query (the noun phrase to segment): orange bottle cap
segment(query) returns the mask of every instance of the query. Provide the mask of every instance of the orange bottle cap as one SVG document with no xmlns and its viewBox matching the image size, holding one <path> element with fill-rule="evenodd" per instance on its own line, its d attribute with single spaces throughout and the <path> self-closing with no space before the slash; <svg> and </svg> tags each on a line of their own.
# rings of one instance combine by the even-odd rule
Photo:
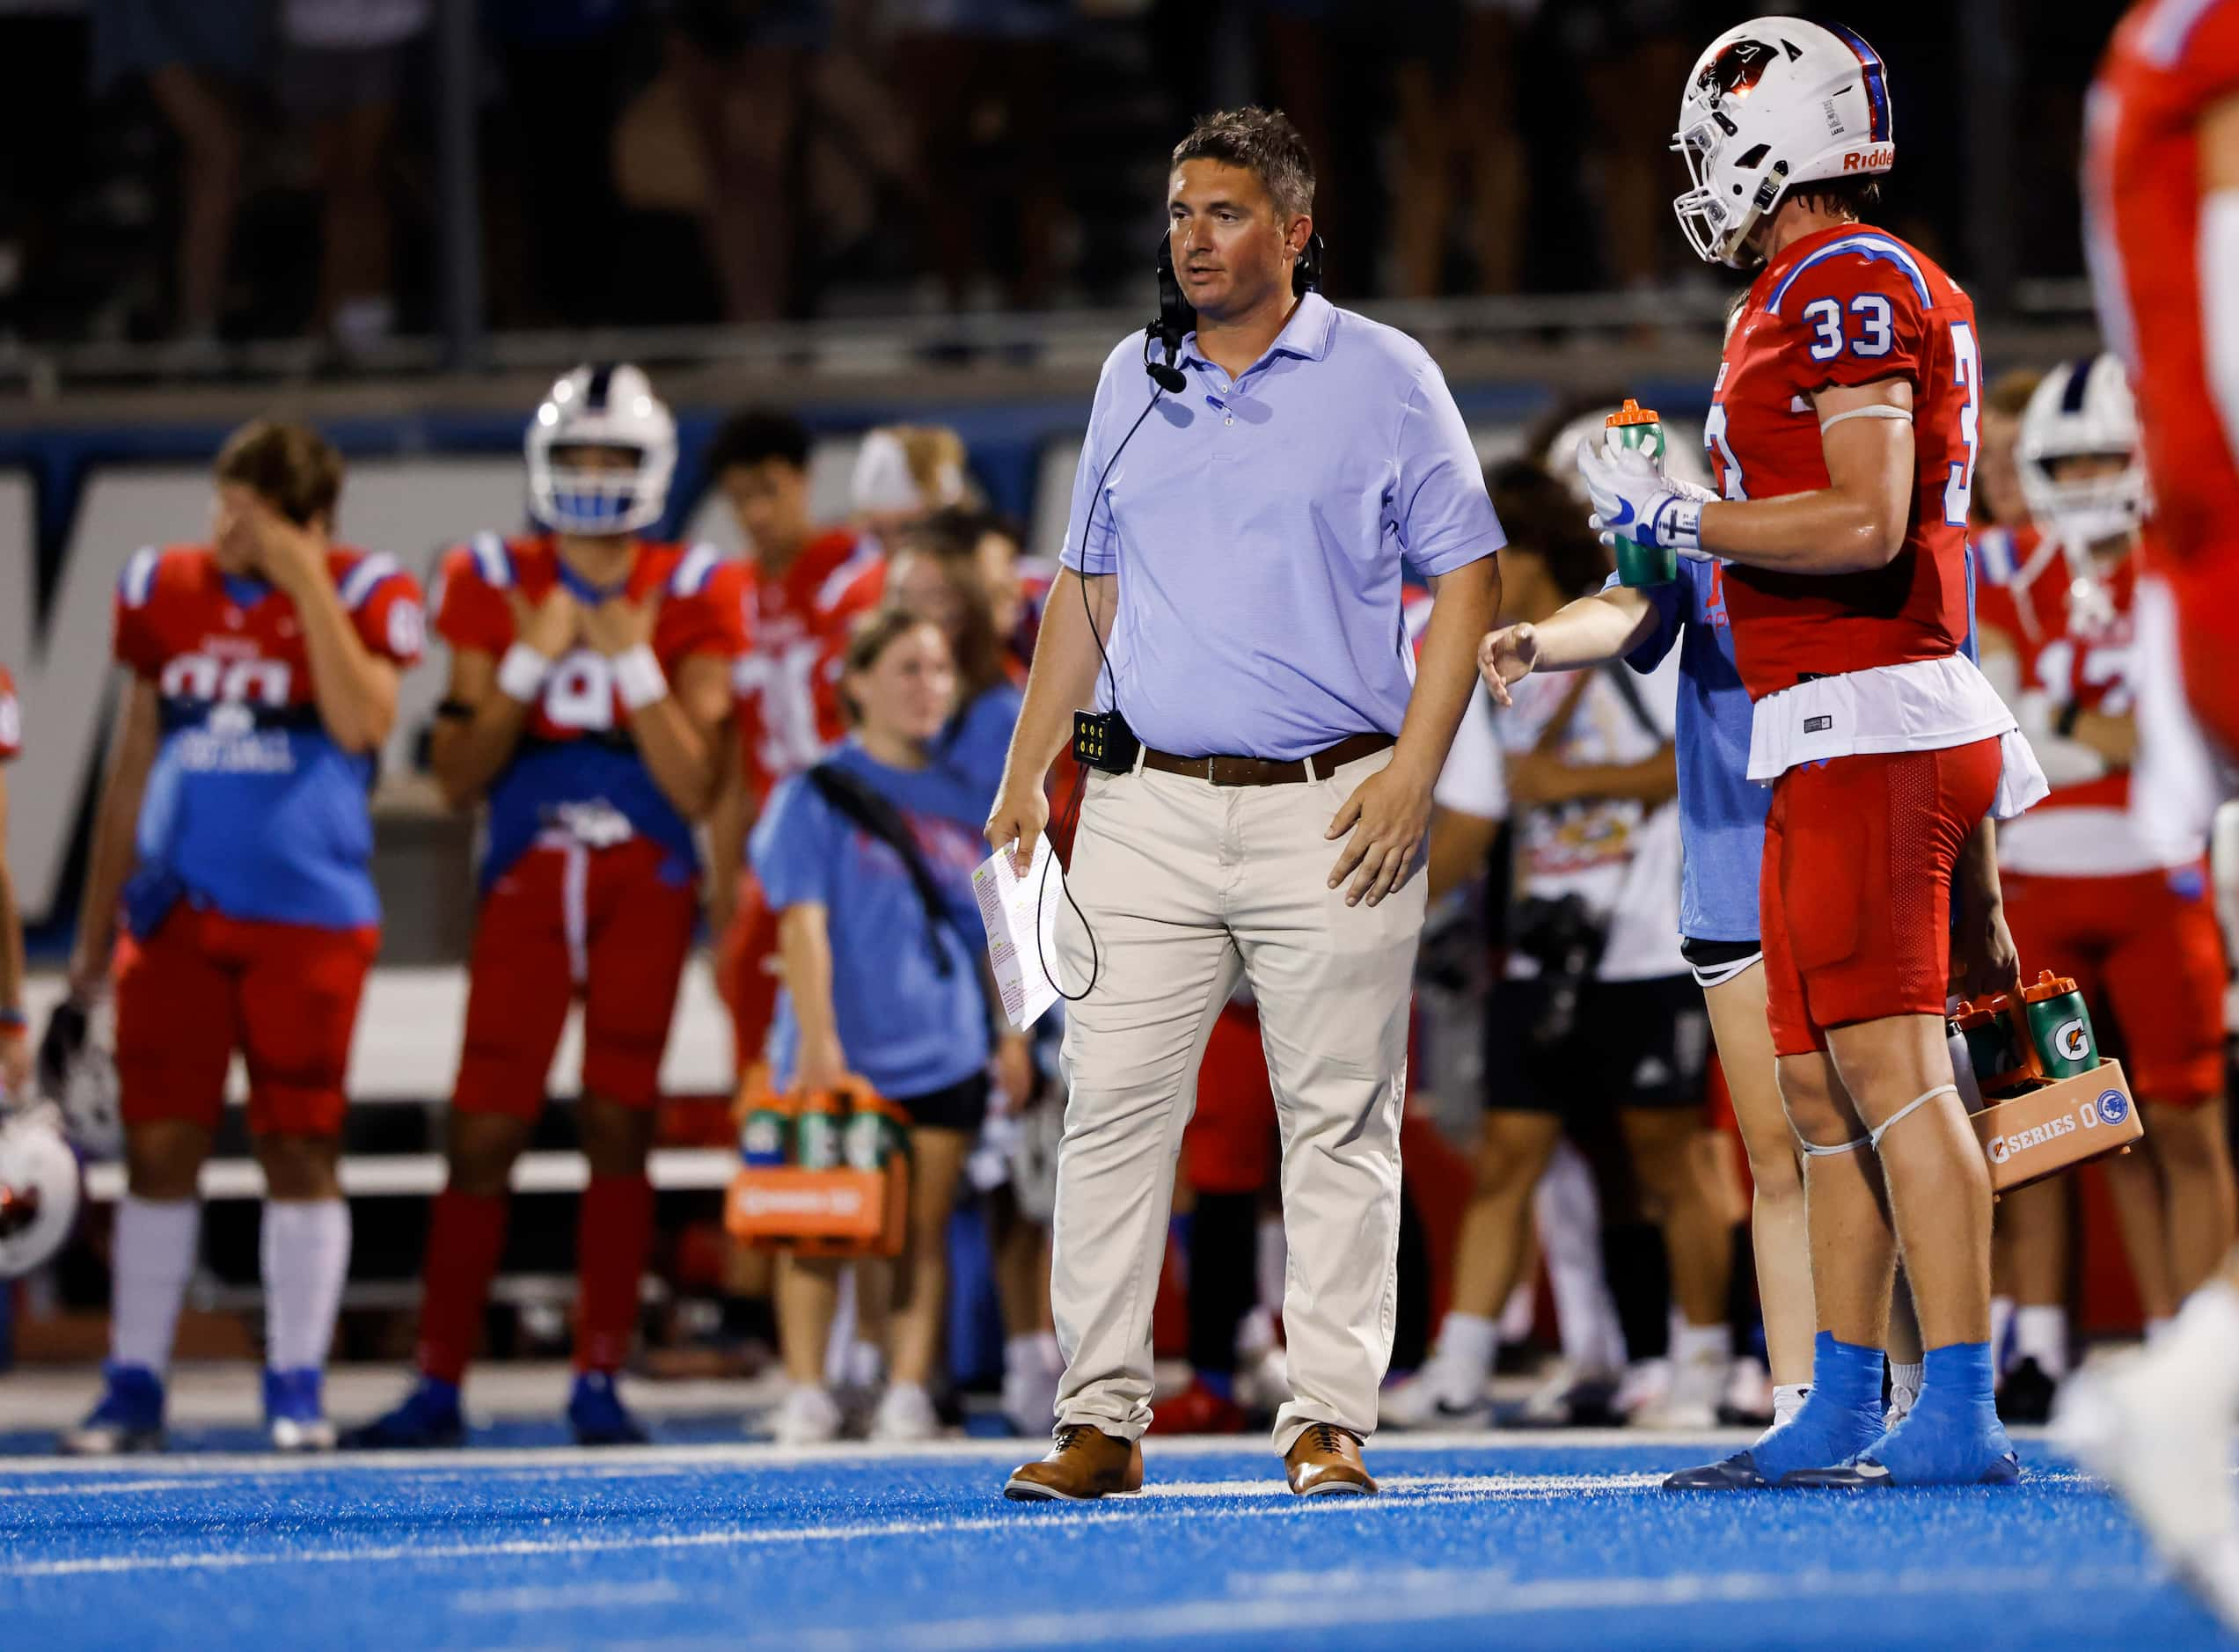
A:
<svg viewBox="0 0 2239 1652">
<path fill-rule="evenodd" d="M 2041 971 L 2038 983 L 2024 989 L 2023 997 L 2026 1001 L 2033 1003 L 2074 993 L 2078 990 L 2074 980 L 2067 977 L 2056 977 L 2050 970 Z"/>
<path fill-rule="evenodd" d="M 1615 428 L 1660 422 L 1659 415 L 1653 410 L 1642 408 L 1635 399 L 1627 398 L 1619 411 L 1607 416 L 1606 420 L 1606 428 Z"/>
</svg>

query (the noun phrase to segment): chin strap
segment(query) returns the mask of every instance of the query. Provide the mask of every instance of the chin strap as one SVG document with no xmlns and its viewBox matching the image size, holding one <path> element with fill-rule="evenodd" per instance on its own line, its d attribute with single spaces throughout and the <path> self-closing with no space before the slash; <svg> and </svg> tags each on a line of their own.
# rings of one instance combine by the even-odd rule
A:
<svg viewBox="0 0 2239 1652">
<path fill-rule="evenodd" d="M 1866 1135 L 1840 1144 L 1826 1146 L 1798 1139 L 1801 1151 L 1808 1157 L 1832 1157 L 1848 1153 L 1864 1145 L 1877 1151 L 1881 1139 L 1895 1125 L 1936 1097 L 1946 1094 L 1958 1095 L 1957 1084 L 1946 1084 L 1930 1089 L 1916 1097 Z"/>
</svg>

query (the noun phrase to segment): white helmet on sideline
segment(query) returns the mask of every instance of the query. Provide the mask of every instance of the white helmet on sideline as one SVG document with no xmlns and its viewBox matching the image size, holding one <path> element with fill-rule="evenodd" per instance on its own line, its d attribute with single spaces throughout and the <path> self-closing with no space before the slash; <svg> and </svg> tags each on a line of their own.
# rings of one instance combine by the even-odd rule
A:
<svg viewBox="0 0 2239 1652">
<path fill-rule="evenodd" d="M 2145 515 L 2148 490 L 2135 402 L 2122 364 L 2114 355 L 2064 362 L 2047 375 L 2032 395 L 2022 418 L 2016 454 L 2022 490 L 2032 517 L 2042 530 L 2082 548 L 2118 536 L 2136 526 Z M 2089 457 L 2122 459 L 2122 469 L 2097 475 L 2060 479 L 2054 471 L 2061 460 Z"/>
<path fill-rule="evenodd" d="M 658 520 L 665 508 L 677 456 L 677 425 L 670 410 L 654 393 L 647 374 L 633 364 L 581 365 L 556 382 L 529 427 L 525 442 L 531 509 L 544 526 L 558 531 L 594 537 L 636 532 Z M 570 463 L 574 451 L 588 449 L 620 450 L 636 454 L 635 466 L 626 469 Z"/>
<path fill-rule="evenodd" d="M 63 1134 L 58 1111 L 49 1104 L 0 1114 L 0 1280 L 19 1277 L 44 1264 L 60 1251 L 73 1230 L 82 1201 L 80 1163 Z"/>
<path fill-rule="evenodd" d="M 1703 259 L 1742 269 L 1752 262 L 1745 251 L 1749 235 L 1786 194 L 1806 182 L 1868 177 L 1891 171 L 1894 156 L 1891 108 L 1883 60 L 1861 37 L 1846 28 L 1778 16 L 1760 18 L 1725 31 L 1699 58 L 1687 83 L 1672 147 L 1685 157 L 1694 186 L 1674 200 L 1674 209 L 1690 243 Z"/>
<path fill-rule="evenodd" d="M 1582 506 L 1591 506 L 1591 499 L 1577 464 L 1577 450 L 1584 442 L 1602 442 L 1608 416 L 1621 411 L 1615 404 L 1579 414 L 1560 428 L 1539 457 L 1544 468 L 1568 489 Z M 1707 488 L 1713 486 L 1713 478 L 1703 453 L 1700 425 L 1688 420 L 1666 420 L 1664 471 L 1667 476 Z"/>
</svg>

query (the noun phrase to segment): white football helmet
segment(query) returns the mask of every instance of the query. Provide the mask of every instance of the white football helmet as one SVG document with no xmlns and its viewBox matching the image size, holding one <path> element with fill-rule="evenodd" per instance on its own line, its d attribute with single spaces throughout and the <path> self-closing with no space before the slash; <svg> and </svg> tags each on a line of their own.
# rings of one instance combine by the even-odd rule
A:
<svg viewBox="0 0 2239 1652">
<path fill-rule="evenodd" d="M 1675 199 L 1674 208 L 1689 242 L 1703 259 L 1742 269 L 1753 261 L 1744 249 L 1751 232 L 1788 192 L 1807 182 L 1884 174 L 1894 164 L 1891 107 L 1883 59 L 1861 37 L 1846 28 L 1785 17 L 1766 17 L 1737 26 L 1720 35 L 1700 57 L 1689 78 L 1672 147 L 1685 157 L 1694 187 Z"/>
<path fill-rule="evenodd" d="M 2134 529 L 2145 515 L 2148 489 L 2135 402 L 2122 364 L 2113 354 L 2104 354 L 2064 363 L 2047 375 L 2032 395 L 2021 420 L 2016 456 L 2023 493 L 2032 517 L 2042 530 L 2081 550 Z M 2101 475 L 2060 479 L 2053 473 L 2060 460 L 2085 457 L 2119 458 L 2123 468 Z"/>
<path fill-rule="evenodd" d="M 665 508 L 677 456 L 676 421 L 640 368 L 625 363 L 580 366 L 556 382 L 529 427 L 525 444 L 531 506 L 538 520 L 552 530 L 584 535 L 618 535 L 637 531 L 657 521 Z M 572 463 L 573 450 L 589 448 L 626 450 L 637 455 L 634 467 L 622 469 Z"/>
<path fill-rule="evenodd" d="M 64 1136 L 58 1111 L 48 1104 L 0 1114 L 0 1281 L 22 1276 L 45 1263 L 62 1247 L 74 1228 L 83 1198 L 79 1162 Z"/>
</svg>

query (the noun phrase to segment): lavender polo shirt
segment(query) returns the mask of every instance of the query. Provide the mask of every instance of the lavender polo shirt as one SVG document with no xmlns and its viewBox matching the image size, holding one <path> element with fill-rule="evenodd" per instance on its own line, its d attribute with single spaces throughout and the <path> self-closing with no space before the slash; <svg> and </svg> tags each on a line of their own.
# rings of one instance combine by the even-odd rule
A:
<svg viewBox="0 0 2239 1652">
<path fill-rule="evenodd" d="M 1122 452 L 1120 442 L 1154 391 L 1142 368 L 1142 335 L 1130 335 L 1104 362 L 1079 465 L 1062 562 L 1093 577 L 1117 572 L 1118 610 L 1109 646 L 1118 708 L 1145 745 L 1181 756 L 1238 755 L 1293 760 L 1366 730 L 1398 734 L 1414 681 L 1414 656 L 1402 617 L 1402 567 L 1434 577 L 1496 552 L 1504 540 L 1463 421 L 1438 366 L 1414 340 L 1308 293 L 1266 354 L 1233 383 L 1186 338 L 1178 362 L 1189 382 L 1182 394 L 1164 395 Z M 1113 705 L 1111 683 L 1099 673 L 1097 709 Z"/>
</svg>

